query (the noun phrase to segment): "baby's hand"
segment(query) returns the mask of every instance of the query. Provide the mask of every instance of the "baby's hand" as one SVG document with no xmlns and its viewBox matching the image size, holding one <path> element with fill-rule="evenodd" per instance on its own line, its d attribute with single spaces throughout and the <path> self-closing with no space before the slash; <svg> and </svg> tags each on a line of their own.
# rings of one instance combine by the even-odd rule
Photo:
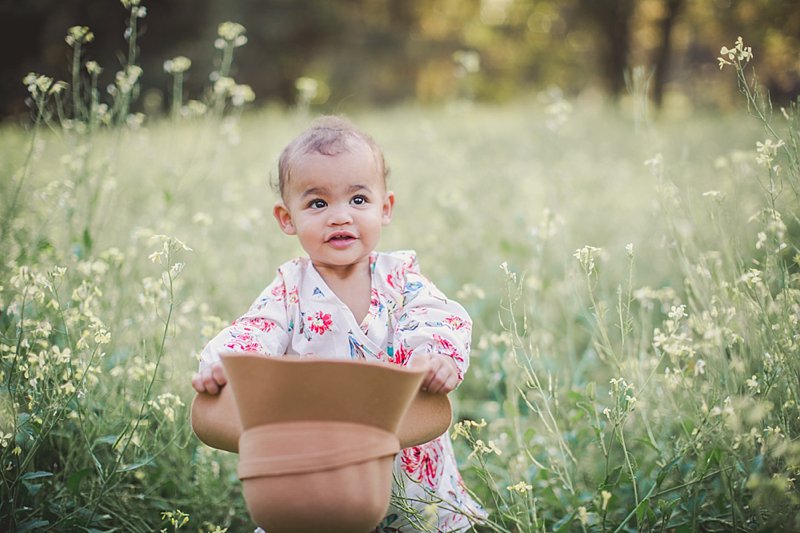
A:
<svg viewBox="0 0 800 533">
<path fill-rule="evenodd" d="M 221 361 L 217 361 L 194 375 L 192 379 L 192 387 L 199 393 L 206 393 L 214 395 L 218 394 L 223 386 L 227 383 L 227 379 Z"/>
<path fill-rule="evenodd" d="M 422 390 L 438 394 L 446 394 L 455 389 L 459 382 L 458 377 L 458 370 L 453 359 L 447 356 L 438 354 L 426 354 L 429 363 L 429 367 L 421 386 Z"/>
</svg>

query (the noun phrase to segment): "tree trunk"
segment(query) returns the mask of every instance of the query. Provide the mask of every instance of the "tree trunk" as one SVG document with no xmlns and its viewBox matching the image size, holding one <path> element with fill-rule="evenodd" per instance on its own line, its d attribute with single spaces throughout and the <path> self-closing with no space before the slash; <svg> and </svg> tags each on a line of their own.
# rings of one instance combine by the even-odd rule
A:
<svg viewBox="0 0 800 533">
<path fill-rule="evenodd" d="M 666 14 L 660 22 L 661 37 L 660 44 L 656 52 L 655 61 L 655 71 L 653 85 L 653 100 L 656 107 L 661 108 L 663 102 L 664 90 L 669 71 L 669 66 L 672 48 L 672 34 L 676 20 L 680 12 L 684 5 L 684 0 L 665 0 Z"/>
<path fill-rule="evenodd" d="M 580 0 L 582 14 L 587 17 L 589 23 L 595 26 L 598 46 L 600 53 L 599 59 L 603 81 L 610 95 L 614 98 L 619 97 L 625 89 L 624 74 L 627 68 L 631 37 L 631 19 L 637 0 Z"/>
</svg>

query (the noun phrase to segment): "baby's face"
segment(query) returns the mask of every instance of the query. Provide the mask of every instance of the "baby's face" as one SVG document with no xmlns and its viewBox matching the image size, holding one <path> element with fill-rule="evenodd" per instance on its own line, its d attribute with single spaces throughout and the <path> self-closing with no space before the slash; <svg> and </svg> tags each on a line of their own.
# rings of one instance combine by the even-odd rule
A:
<svg viewBox="0 0 800 533">
<path fill-rule="evenodd" d="M 349 267 L 368 260 L 370 254 L 375 248 L 380 237 L 382 226 L 390 222 L 394 199 L 393 193 L 386 191 L 383 177 L 373 153 L 366 145 L 357 144 L 349 151 L 333 156 L 312 153 L 300 156 L 291 164 L 291 176 L 284 190 L 284 201 L 275 205 L 274 214 L 284 232 L 290 235 L 297 235 L 302 246 L 318 269 Z"/>
</svg>

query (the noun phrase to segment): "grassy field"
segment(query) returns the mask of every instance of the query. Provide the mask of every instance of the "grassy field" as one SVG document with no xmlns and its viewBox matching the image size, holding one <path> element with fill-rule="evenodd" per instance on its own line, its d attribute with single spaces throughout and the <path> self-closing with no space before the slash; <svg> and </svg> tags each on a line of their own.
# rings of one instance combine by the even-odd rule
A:
<svg viewBox="0 0 800 533">
<path fill-rule="evenodd" d="M 712 531 L 800 530 L 797 476 L 800 471 L 798 214 L 797 109 L 778 110 L 764 122 L 743 111 L 746 99 L 757 112 L 757 96 L 746 93 L 742 112 L 725 115 L 677 110 L 654 121 L 635 113 L 635 100 L 613 107 L 594 100 L 566 101 L 554 94 L 497 107 L 464 103 L 426 109 L 410 106 L 348 114 L 384 146 L 398 200 L 394 220 L 384 233 L 381 250 L 415 248 L 425 273 L 466 307 L 475 320 L 471 372 L 454 397 L 457 421 L 451 429 L 466 482 L 491 513 L 485 531 Z M 87 110 L 83 120 L 59 120 L 47 84 L 31 91 L 46 110 L 33 125 L 0 127 L 0 194 L 3 198 L 0 280 L 0 530 L 245 531 L 251 529 L 235 473 L 235 457 L 200 445 L 188 427 L 189 381 L 204 341 L 247 308 L 281 263 L 302 251 L 280 232 L 270 213 L 276 197 L 269 185 L 280 149 L 312 118 L 308 111 L 209 109 L 197 116 L 167 119 L 124 114 L 116 127 L 103 126 L 103 110 Z M 722 71 L 736 84 L 736 71 Z"/>
</svg>

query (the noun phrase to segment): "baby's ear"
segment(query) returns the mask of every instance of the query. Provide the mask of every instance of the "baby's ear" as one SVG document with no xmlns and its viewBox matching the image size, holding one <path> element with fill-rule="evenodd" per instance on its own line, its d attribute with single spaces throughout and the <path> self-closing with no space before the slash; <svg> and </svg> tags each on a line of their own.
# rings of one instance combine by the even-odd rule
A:
<svg viewBox="0 0 800 533">
<path fill-rule="evenodd" d="M 384 226 L 390 223 L 392 216 L 393 208 L 395 200 L 395 196 L 393 192 L 387 191 L 383 201 L 382 210 L 382 222 Z"/>
<path fill-rule="evenodd" d="M 273 209 L 273 214 L 283 232 L 288 235 L 296 235 L 296 229 L 292 221 L 291 215 L 287 207 L 282 201 L 277 201 Z"/>
</svg>

